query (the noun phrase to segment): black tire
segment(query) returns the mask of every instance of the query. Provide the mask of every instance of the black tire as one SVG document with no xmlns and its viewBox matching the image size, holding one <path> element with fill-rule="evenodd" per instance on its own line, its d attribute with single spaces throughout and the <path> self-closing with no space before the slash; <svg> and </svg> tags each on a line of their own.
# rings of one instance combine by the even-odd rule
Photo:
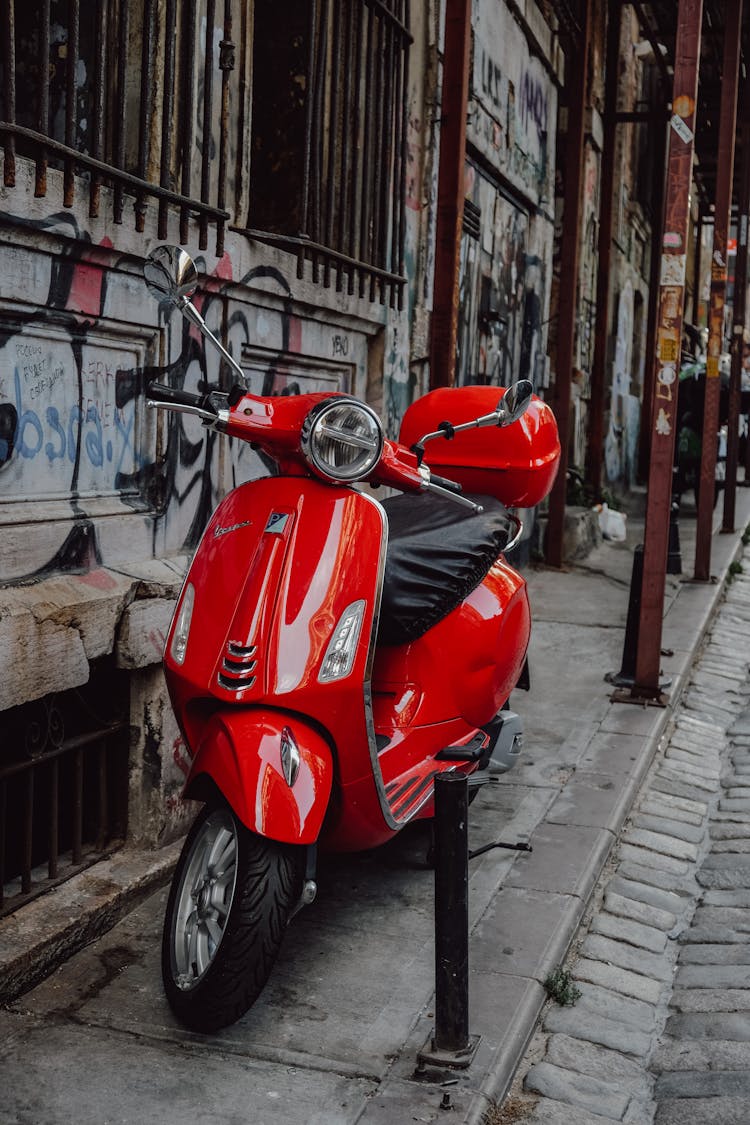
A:
<svg viewBox="0 0 750 1125">
<path fill-rule="evenodd" d="M 162 946 L 162 975 L 167 999 L 176 1017 L 187 1027 L 200 1032 L 213 1032 L 236 1021 L 248 1010 L 263 989 L 278 954 L 289 917 L 300 896 L 303 878 L 304 849 L 262 838 L 245 829 L 225 802 L 204 805 L 186 839 L 171 884 L 165 919 Z"/>
</svg>

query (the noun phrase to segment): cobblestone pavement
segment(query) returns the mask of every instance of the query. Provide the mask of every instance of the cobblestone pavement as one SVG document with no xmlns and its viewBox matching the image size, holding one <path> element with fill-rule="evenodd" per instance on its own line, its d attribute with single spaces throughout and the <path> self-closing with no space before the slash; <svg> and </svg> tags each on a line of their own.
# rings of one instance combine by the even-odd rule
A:
<svg viewBox="0 0 750 1125">
<path fill-rule="evenodd" d="M 614 1120 L 636 1125 L 746 1125 L 750 1120 L 750 734 L 750 547 L 745 548 L 741 572 L 732 580 L 662 745 L 599 887 L 585 927 L 565 968 L 579 997 L 570 1007 L 550 999 L 505 1103 L 487 1116 L 488 1125 L 593 1125 Z"/>
</svg>

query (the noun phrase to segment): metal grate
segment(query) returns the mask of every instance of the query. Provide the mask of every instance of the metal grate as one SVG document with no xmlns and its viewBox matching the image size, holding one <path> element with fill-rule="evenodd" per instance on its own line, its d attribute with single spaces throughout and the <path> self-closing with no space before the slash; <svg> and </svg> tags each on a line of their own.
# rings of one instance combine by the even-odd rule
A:
<svg viewBox="0 0 750 1125">
<path fill-rule="evenodd" d="M 105 664 L 94 670 L 88 686 L 12 709 L 3 714 L 3 735 L 0 744 L 0 916 L 10 912 L 99 859 L 124 839 L 126 826 L 129 726 L 124 718 L 127 696 L 126 679 Z M 100 714 L 103 699 L 107 701 L 109 715 Z"/>
<path fill-rule="evenodd" d="M 63 169 L 63 206 L 72 207 L 78 193 L 87 192 L 91 218 L 100 214 L 102 184 L 112 188 L 113 221 L 122 223 L 126 192 L 133 197 L 135 229 L 143 232 L 147 199 L 159 201 L 158 236 L 166 239 L 169 205 L 180 211 L 180 241 L 187 241 L 190 215 L 198 218 L 201 250 L 206 248 L 209 222 L 217 225 L 217 254 L 223 253 L 225 188 L 230 75 L 235 63 L 230 0 L 224 0 L 223 24 L 217 28 L 217 0 L 205 0 L 206 20 L 198 21 L 199 0 L 139 0 L 89 0 L 40 0 L 32 4 L 6 0 L 0 68 L 0 134 L 4 144 L 4 186 L 15 187 L 17 153 L 35 161 L 35 196 L 46 197 L 49 165 Z M 220 72 L 221 93 L 217 103 L 214 94 L 215 80 Z M 218 147 L 218 171 L 212 170 L 212 153 Z"/>
<path fill-rule="evenodd" d="M 407 152 L 407 104 L 410 0 L 292 0 L 282 5 L 276 0 L 256 0 L 253 84 L 253 140 L 249 223 L 244 234 L 298 252 L 298 275 L 302 277 L 305 261 L 311 262 L 313 280 L 329 286 L 335 273 L 336 288 L 402 307 L 404 283 L 405 196 Z"/>
</svg>

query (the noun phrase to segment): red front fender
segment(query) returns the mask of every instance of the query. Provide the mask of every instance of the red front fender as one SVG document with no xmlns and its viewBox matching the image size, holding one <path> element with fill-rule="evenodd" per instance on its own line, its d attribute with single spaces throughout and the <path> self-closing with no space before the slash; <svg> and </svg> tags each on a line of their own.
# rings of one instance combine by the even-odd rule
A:
<svg viewBox="0 0 750 1125">
<path fill-rule="evenodd" d="M 207 776 L 213 780 L 245 826 L 256 833 L 281 842 L 308 845 L 317 841 L 330 796 L 333 772 L 332 752 L 322 736 L 301 720 L 283 713 L 259 708 L 216 714 L 207 725 L 193 761 L 183 796 L 200 796 L 201 782 Z M 282 734 L 289 731 L 299 752 L 299 768 L 292 786 L 287 782 L 282 764 Z"/>
</svg>

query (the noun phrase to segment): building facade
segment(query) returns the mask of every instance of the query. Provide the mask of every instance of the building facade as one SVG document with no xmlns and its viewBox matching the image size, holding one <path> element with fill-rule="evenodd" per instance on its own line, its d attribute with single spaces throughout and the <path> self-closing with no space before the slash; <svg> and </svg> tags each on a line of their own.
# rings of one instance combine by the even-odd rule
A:
<svg viewBox="0 0 750 1125">
<path fill-rule="evenodd" d="M 266 0 L 125 0 L 87 5 L 54 1 L 25 7 L 13 4 L 2 59 L 3 181 L 0 198 L 0 846 L 4 910 L 126 840 L 156 846 L 184 832 L 190 812 L 178 799 L 188 760 L 165 693 L 160 661 L 174 599 L 209 514 L 230 486 L 274 470 L 259 453 L 206 432 L 195 419 L 146 409 L 146 386 L 154 378 L 188 390 L 229 389 L 231 372 L 195 329 L 149 296 L 141 273 L 146 256 L 159 242 L 179 242 L 193 255 L 201 276 L 197 306 L 243 369 L 252 390 L 278 396 L 325 389 L 350 391 L 376 407 L 394 437 L 406 406 L 430 387 L 429 336 L 433 292 L 445 0 L 294 0 L 282 5 Z M 524 376 L 542 393 L 554 378 L 559 178 L 566 64 L 554 5 L 532 0 L 473 0 L 456 382 L 503 385 Z M 586 154 L 585 239 L 595 247 L 601 140 L 595 111 Z M 595 261 L 583 254 L 578 285 L 586 302 L 595 290 Z M 579 326 L 580 369 L 585 373 L 589 346 L 585 316 Z M 585 445 L 584 417 L 573 441 Z"/>
</svg>

